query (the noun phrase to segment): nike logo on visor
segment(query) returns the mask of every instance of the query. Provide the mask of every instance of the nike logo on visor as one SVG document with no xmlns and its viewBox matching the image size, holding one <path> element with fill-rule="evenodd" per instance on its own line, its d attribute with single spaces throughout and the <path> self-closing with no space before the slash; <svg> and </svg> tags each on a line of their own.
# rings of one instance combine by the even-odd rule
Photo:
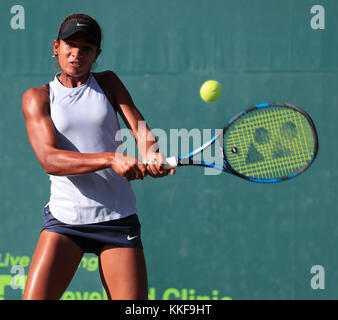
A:
<svg viewBox="0 0 338 320">
<path fill-rule="evenodd" d="M 83 26 L 89 26 L 87 24 L 83 24 L 77 23 L 77 26 L 80 26 L 78 27 Z"/>
<path fill-rule="evenodd" d="M 127 241 L 128 239 L 129 241 L 139 237 L 139 235 L 133 236 L 128 235 L 127 237 Z"/>
</svg>

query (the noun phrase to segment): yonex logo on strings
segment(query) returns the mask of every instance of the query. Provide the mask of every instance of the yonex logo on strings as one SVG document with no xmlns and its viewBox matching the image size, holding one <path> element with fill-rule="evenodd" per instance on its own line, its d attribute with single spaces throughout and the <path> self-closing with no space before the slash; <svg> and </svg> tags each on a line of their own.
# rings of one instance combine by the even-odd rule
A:
<svg viewBox="0 0 338 320">
<path fill-rule="evenodd" d="M 250 143 L 248 149 L 246 153 L 245 160 L 246 164 L 253 164 L 264 161 L 269 155 L 273 159 L 281 158 L 292 155 L 292 152 L 286 144 L 290 144 L 293 140 L 298 138 L 298 132 L 295 124 L 291 122 L 286 122 L 281 125 L 279 132 L 279 137 L 274 137 L 270 136 L 269 131 L 265 127 L 256 128 L 253 134 L 253 139 Z M 241 151 L 242 151 L 240 146 L 231 146 L 231 152 L 235 154 L 240 155 Z"/>
</svg>

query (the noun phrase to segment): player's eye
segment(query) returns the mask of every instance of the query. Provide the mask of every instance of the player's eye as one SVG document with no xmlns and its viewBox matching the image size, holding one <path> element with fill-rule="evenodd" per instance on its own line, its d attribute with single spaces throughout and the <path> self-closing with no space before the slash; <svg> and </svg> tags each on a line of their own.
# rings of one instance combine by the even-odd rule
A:
<svg viewBox="0 0 338 320">
<path fill-rule="evenodd" d="M 85 51 L 89 51 L 88 52 L 93 50 L 93 48 L 91 46 L 87 45 L 83 47 L 84 52 Z"/>
</svg>

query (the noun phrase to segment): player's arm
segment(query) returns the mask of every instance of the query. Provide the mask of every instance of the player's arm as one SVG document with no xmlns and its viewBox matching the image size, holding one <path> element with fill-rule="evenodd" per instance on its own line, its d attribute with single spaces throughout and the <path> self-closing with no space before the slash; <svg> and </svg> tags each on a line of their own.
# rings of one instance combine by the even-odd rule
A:
<svg viewBox="0 0 338 320">
<path fill-rule="evenodd" d="M 148 163 L 148 171 L 153 176 L 160 176 L 167 175 L 169 171 L 160 168 L 165 160 L 164 156 L 158 152 L 159 146 L 156 138 L 146 123 L 145 119 L 135 105 L 127 89 L 117 75 L 111 71 L 107 71 L 103 73 L 105 83 L 107 83 L 111 89 L 113 94 L 113 99 L 117 110 L 128 127 L 132 131 L 137 143 L 138 149 L 144 163 Z M 170 170 L 171 174 L 175 172 L 174 170 Z"/>
<path fill-rule="evenodd" d="M 26 123 L 28 138 L 31 146 L 39 162 L 46 173 L 59 176 L 80 174 L 99 170 L 110 167 L 123 176 L 128 180 L 144 178 L 147 169 L 143 168 L 136 163 L 135 158 L 109 152 L 88 154 L 58 149 L 57 137 L 54 126 L 49 113 L 49 98 L 48 89 L 43 86 L 36 88 L 32 88 L 26 91 L 22 98 L 22 110 Z"/>
</svg>

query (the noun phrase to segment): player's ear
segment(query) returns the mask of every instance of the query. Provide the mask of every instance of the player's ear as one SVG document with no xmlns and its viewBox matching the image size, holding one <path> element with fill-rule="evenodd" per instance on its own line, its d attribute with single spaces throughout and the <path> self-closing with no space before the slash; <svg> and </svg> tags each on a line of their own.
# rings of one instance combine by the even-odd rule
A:
<svg viewBox="0 0 338 320">
<path fill-rule="evenodd" d="M 101 49 L 98 49 L 96 55 L 95 60 L 98 58 L 102 51 Z"/>
<path fill-rule="evenodd" d="M 53 40 L 53 51 L 55 56 L 59 55 L 58 54 L 58 52 L 60 44 L 58 40 Z"/>
</svg>

